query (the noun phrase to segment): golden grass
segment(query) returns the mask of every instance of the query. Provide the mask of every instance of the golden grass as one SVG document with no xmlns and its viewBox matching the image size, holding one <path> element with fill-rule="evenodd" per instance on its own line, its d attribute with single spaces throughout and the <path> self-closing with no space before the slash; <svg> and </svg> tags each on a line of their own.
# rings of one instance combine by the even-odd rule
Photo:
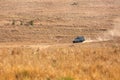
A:
<svg viewBox="0 0 120 80">
<path fill-rule="evenodd" d="M 38 46 L 37 45 L 31 46 L 21 46 L 21 44 L 45 43 L 49 44 L 58 43 L 70 43 L 76 36 L 83 35 L 87 39 L 95 39 L 99 37 L 102 38 L 106 32 L 114 28 L 119 23 L 120 15 L 119 0 L 77 0 L 77 2 L 72 0 L 1 0 L 0 2 L 0 59 L 0 80 L 120 80 L 120 47 L 119 43 L 115 43 L 109 44 L 112 42 L 102 43 L 87 43 L 75 45 L 71 44 L 61 45 L 51 45 L 42 46 L 44 45 Z M 6 44 L 10 42 L 16 43 L 16 46 L 6 46 L 1 44 L 1 43 Z M 33 20 L 32 26 L 25 24 L 30 21 Z M 11 24 L 14 19 L 15 23 Z M 119 38 L 115 39 L 119 42 Z M 18 43 L 22 41 L 24 43 Z M 118 21 L 115 20 L 118 19 Z M 22 25 L 21 23 L 22 20 Z"/>
<path fill-rule="evenodd" d="M 100 43 L 92 43 L 94 44 L 88 43 L 83 43 L 85 44 L 80 44 L 72 45 L 74 44 L 62 45 L 52 45 L 48 48 L 42 49 L 39 47 L 21 47 L 1 48 L 0 51 L 0 79 L 3 80 L 119 80 L 120 78 L 120 58 L 119 60 L 120 54 L 120 48 L 119 44 L 114 45 L 116 44 Z"/>
</svg>

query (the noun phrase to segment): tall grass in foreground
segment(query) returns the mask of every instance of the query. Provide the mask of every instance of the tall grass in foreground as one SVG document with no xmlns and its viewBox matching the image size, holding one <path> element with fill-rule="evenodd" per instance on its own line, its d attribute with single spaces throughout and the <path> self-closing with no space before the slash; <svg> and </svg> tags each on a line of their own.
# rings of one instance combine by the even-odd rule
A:
<svg viewBox="0 0 120 80">
<path fill-rule="evenodd" d="M 41 49 L 40 47 L 29 47 L 3 48 L 0 49 L 0 60 L 1 58 L 0 65 L 0 79 L 3 80 L 119 80 L 120 78 L 120 64 L 119 60 L 120 56 L 119 51 L 120 53 L 120 47 L 119 45 L 99 44 L 95 43 L 97 44 L 83 44 L 82 46 L 80 45 L 60 45 L 52 46 L 48 48 Z"/>
</svg>

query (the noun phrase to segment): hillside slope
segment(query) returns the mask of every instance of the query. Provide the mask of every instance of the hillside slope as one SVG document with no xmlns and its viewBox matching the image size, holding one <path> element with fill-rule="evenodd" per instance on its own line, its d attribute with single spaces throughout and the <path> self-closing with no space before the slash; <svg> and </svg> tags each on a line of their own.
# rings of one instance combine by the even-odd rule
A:
<svg viewBox="0 0 120 80">
<path fill-rule="evenodd" d="M 111 38 L 111 34 L 108 33 L 109 30 L 113 29 L 116 23 L 120 23 L 115 21 L 117 19 L 115 18 L 120 19 L 120 1 L 118 0 L 65 0 L 67 1 L 61 0 L 16 0 L 0 0 L 0 42 L 26 42 L 39 43 L 70 43 L 74 38 L 75 37 L 81 35 L 86 37 L 86 39 L 93 39 L 103 38 L 103 36 L 110 36 Z M 31 20 L 33 23 L 33 25 L 30 24 Z"/>
</svg>

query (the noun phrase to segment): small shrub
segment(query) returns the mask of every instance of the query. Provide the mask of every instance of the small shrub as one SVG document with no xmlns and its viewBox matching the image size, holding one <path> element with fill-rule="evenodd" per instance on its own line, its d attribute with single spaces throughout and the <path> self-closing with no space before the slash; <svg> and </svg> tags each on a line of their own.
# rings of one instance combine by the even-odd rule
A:
<svg viewBox="0 0 120 80">
<path fill-rule="evenodd" d="M 74 2 L 70 5 L 78 5 L 78 3 L 76 2 Z"/>
<path fill-rule="evenodd" d="M 48 80 L 52 80 L 49 78 L 45 79 Z"/>
<path fill-rule="evenodd" d="M 32 19 L 30 22 L 29 20 L 29 25 L 33 25 L 32 26 L 34 25 L 34 21 Z"/>
<path fill-rule="evenodd" d="M 12 23 L 12 25 L 15 25 L 15 20 L 13 20 Z"/>
<path fill-rule="evenodd" d="M 15 76 L 17 80 L 29 80 L 31 77 L 29 72 L 25 70 L 25 71 L 18 72 Z"/>
<path fill-rule="evenodd" d="M 57 80 L 75 80 L 73 78 L 69 77 L 63 77 L 59 79 Z"/>
<path fill-rule="evenodd" d="M 20 21 L 20 25 L 23 25 L 23 21 Z"/>
</svg>

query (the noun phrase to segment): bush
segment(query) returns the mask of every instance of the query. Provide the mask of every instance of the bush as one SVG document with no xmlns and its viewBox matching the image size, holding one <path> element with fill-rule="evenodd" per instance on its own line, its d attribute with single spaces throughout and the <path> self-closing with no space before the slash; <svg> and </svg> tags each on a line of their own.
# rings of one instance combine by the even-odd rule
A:
<svg viewBox="0 0 120 80">
<path fill-rule="evenodd" d="M 31 76 L 29 72 L 25 70 L 25 71 L 18 72 L 15 76 L 17 80 L 26 80 L 31 79 Z"/>
<path fill-rule="evenodd" d="M 12 25 L 15 25 L 15 20 L 13 20 L 12 23 Z"/>
<path fill-rule="evenodd" d="M 78 3 L 76 2 L 74 2 L 70 5 L 78 5 Z"/>
<path fill-rule="evenodd" d="M 23 25 L 23 21 L 20 21 L 20 25 Z"/>
<path fill-rule="evenodd" d="M 29 20 L 29 25 L 33 25 L 32 26 L 34 25 L 34 21 L 32 19 L 30 22 Z"/>
<path fill-rule="evenodd" d="M 59 79 L 57 80 L 75 80 L 73 78 L 69 77 L 63 77 Z"/>
</svg>

